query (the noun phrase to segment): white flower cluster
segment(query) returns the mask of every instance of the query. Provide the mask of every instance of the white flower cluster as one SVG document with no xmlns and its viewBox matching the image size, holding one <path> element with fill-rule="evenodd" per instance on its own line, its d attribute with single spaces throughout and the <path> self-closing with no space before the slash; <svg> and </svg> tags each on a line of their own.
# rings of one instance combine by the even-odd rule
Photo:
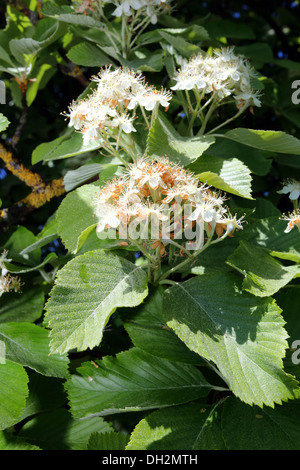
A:
<svg viewBox="0 0 300 470">
<path fill-rule="evenodd" d="M 251 84 L 251 79 L 255 77 L 256 73 L 249 63 L 243 56 L 235 55 L 232 48 L 224 48 L 220 50 L 214 50 L 212 55 L 204 55 L 200 54 L 192 57 L 188 60 L 184 60 L 180 70 L 178 70 L 173 78 L 177 83 L 170 89 L 177 90 L 189 90 L 196 89 L 207 94 L 215 92 L 217 97 L 221 100 L 232 94 L 237 103 L 238 107 L 249 105 L 260 106 L 259 92 L 254 90 Z"/>
<path fill-rule="evenodd" d="M 97 82 L 98 86 L 88 98 L 72 103 L 66 116 L 70 119 L 69 124 L 82 133 L 85 146 L 96 139 L 100 144 L 103 140 L 103 133 L 116 129 L 128 133 L 134 132 L 136 130 L 133 125 L 137 105 L 148 111 L 152 111 L 157 106 L 161 105 L 167 109 L 172 95 L 170 91 L 158 90 L 146 83 L 142 75 L 126 68 L 120 68 L 113 70 L 109 67 L 101 70 L 98 76 L 93 77 L 93 81 Z"/>
<path fill-rule="evenodd" d="M 137 240 L 143 243 L 148 240 L 152 249 L 160 246 L 162 255 L 165 251 L 165 246 L 173 241 L 184 240 L 186 249 L 191 250 L 199 249 L 203 246 L 205 237 L 211 238 L 215 233 L 218 237 L 231 235 L 234 230 L 242 228 L 241 220 L 231 215 L 223 205 L 225 199 L 206 186 L 200 184 L 193 174 L 166 158 L 150 160 L 143 158 L 132 164 L 122 177 L 108 183 L 102 188 L 98 202 L 96 212 L 98 219 L 97 233 L 101 234 L 105 229 L 118 229 L 120 239 Z"/>
<path fill-rule="evenodd" d="M 169 0 L 109 0 L 109 3 L 113 3 L 117 8 L 113 11 L 113 15 L 119 17 L 123 15 L 128 16 L 132 16 L 133 11 L 138 11 L 141 15 L 150 17 L 151 24 L 157 24 L 157 15 L 165 11 L 169 11 Z"/>
</svg>

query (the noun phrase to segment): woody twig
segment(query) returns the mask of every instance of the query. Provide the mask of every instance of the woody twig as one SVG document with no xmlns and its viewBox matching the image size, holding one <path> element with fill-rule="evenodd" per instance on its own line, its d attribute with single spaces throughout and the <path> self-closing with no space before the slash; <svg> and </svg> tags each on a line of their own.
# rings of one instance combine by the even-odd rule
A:
<svg viewBox="0 0 300 470">
<path fill-rule="evenodd" d="M 63 178 L 56 179 L 48 183 L 44 182 L 40 175 L 32 171 L 27 168 L 15 158 L 13 157 L 12 153 L 7 151 L 4 146 L 0 143 L 0 157 L 3 161 L 7 169 L 32 189 L 30 194 L 10 207 L 0 210 L 0 230 L 6 230 L 8 226 L 24 218 L 32 211 L 42 206 L 54 198 L 64 194 L 65 190 L 63 183 Z"/>
</svg>

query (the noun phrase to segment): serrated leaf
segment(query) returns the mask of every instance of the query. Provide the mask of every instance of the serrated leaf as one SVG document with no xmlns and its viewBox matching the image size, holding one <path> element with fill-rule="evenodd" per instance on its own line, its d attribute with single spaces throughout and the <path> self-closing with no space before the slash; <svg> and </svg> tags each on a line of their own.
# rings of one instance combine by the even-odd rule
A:
<svg viewBox="0 0 300 470">
<path fill-rule="evenodd" d="M 225 448 L 219 423 L 217 423 L 217 417 L 214 413 L 215 407 L 207 404 L 195 403 L 163 409 L 153 412 L 139 422 L 132 432 L 126 450 L 181 450 L 222 450 Z M 213 440 L 210 435 L 213 430 L 214 436 Z M 184 460 L 179 459 L 181 464 L 185 464 Z"/>
<path fill-rule="evenodd" d="M 99 433 L 99 432 L 91 434 L 87 447 L 88 450 L 110 450 L 108 451 L 124 450 L 129 440 L 129 436 L 120 432 L 116 432 L 110 431 L 112 432 Z"/>
<path fill-rule="evenodd" d="M 167 323 L 190 349 L 216 364 L 232 392 L 244 402 L 261 406 L 265 405 L 273 407 L 275 403 L 281 403 L 294 398 L 298 392 L 297 382 L 290 376 L 283 371 L 282 359 L 288 344 L 286 340 L 287 336 L 280 310 L 272 298 L 258 298 L 241 291 L 237 278 L 232 274 L 225 272 L 205 272 L 205 275 L 198 276 L 185 282 L 176 284 L 165 292 L 164 303 L 164 315 Z"/>
<path fill-rule="evenodd" d="M 197 164 L 194 165 L 199 173 L 195 176 L 201 181 L 223 191 L 249 199 L 253 199 L 251 193 L 251 182 L 252 180 L 249 168 L 238 159 L 234 158 L 227 160 L 220 159 L 216 157 L 210 157 L 206 155 L 198 159 Z M 205 170 L 206 167 L 209 170 Z"/>
<path fill-rule="evenodd" d="M 193 162 L 215 142 L 214 138 L 208 136 L 196 137 L 181 137 L 178 133 L 167 119 L 162 113 L 159 113 L 150 130 L 148 136 L 146 154 L 151 157 L 152 155 L 161 156 L 166 156 L 171 160 L 185 166 Z"/>
<path fill-rule="evenodd" d="M 235 251 L 229 257 L 227 261 L 229 265 L 235 268 L 243 274 L 245 278 L 243 281 L 243 289 L 255 295 L 260 297 L 272 295 L 291 281 L 295 277 L 300 275 L 300 265 L 284 266 L 270 255 L 268 250 L 254 245 L 243 240 Z"/>
<path fill-rule="evenodd" d="M 241 128 L 237 128 L 229 131 L 224 134 L 224 137 L 258 149 L 278 153 L 291 154 L 300 155 L 300 140 L 293 136 L 282 131 L 264 130 L 258 130 Z"/>
<path fill-rule="evenodd" d="M 29 443 L 28 443 L 22 439 L 21 439 L 17 436 L 13 435 L 9 432 L 0 432 L 0 450 L 12 451 L 21 450 L 21 451 L 28 450 L 41 450 L 40 448 Z"/>
<path fill-rule="evenodd" d="M 0 323 L 0 339 L 5 345 L 6 359 L 17 364 L 31 368 L 41 374 L 52 377 L 66 377 L 68 374 L 68 365 L 69 361 L 66 356 L 56 355 L 49 356 L 50 351 L 48 333 L 45 329 L 34 324 L 22 322 Z"/>
<path fill-rule="evenodd" d="M 86 362 L 77 370 L 77 374 L 72 376 L 66 383 L 66 387 L 73 415 L 78 418 L 93 415 L 99 415 L 103 416 L 115 413 L 144 410 L 184 403 L 207 395 L 212 386 L 208 383 L 199 370 L 195 366 L 176 363 L 159 358 L 136 348 L 133 348 L 127 351 L 117 354 L 115 358 L 107 356 L 101 360 L 94 363 Z"/>
<path fill-rule="evenodd" d="M 184 343 L 176 336 L 172 330 L 168 328 L 164 321 L 162 310 L 162 296 L 158 288 L 139 306 L 130 311 L 126 310 L 124 314 L 125 322 L 124 326 L 130 337 L 134 345 L 147 352 L 159 357 L 173 361 L 191 364 L 195 364 L 199 365 L 203 362 L 199 355 L 194 353 L 188 349 Z"/>
<path fill-rule="evenodd" d="M 51 329 L 51 337 L 50 348 L 52 354 L 58 352 L 62 354 L 74 348 L 80 351 L 96 346 L 101 342 L 103 331 L 112 313 L 119 307 L 132 307 L 140 304 L 148 293 L 147 276 L 143 269 L 134 265 L 130 261 L 111 253 L 100 250 L 96 250 L 76 257 L 64 266 L 58 273 L 54 287 L 50 294 L 50 298 L 46 305 L 46 318 Z"/>
<path fill-rule="evenodd" d="M 276 406 L 275 409 L 265 408 L 261 409 L 255 406 L 251 407 L 244 404 L 231 396 L 225 400 L 222 416 L 222 426 L 225 440 L 229 450 L 300 450 L 300 436 L 299 431 L 300 409 L 300 404 L 299 400 L 283 404 L 282 406 Z"/>
<path fill-rule="evenodd" d="M 0 357 L 0 376 L 0 430 L 3 430 L 15 424 L 19 419 L 23 409 L 25 406 L 25 401 L 28 394 L 28 377 L 23 367 L 7 360 L 3 363 L 3 358 Z"/>
<path fill-rule="evenodd" d="M 100 191 L 99 187 L 93 184 L 89 184 L 80 187 L 67 195 L 60 205 L 56 213 L 57 227 L 58 234 L 66 248 L 73 253 L 76 253 L 83 244 L 92 229 L 96 226 L 97 222 L 95 214 L 95 204 Z"/>
</svg>

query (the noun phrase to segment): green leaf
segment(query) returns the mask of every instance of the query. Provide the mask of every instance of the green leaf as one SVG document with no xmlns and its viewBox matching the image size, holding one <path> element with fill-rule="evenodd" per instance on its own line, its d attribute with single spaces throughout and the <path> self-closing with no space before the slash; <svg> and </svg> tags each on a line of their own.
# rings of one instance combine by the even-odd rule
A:
<svg viewBox="0 0 300 470">
<path fill-rule="evenodd" d="M 195 403 L 172 407 L 156 411 L 150 414 L 139 422 L 132 433 L 128 444 L 126 450 L 194 450 L 220 450 L 225 449 L 220 426 L 217 422 L 217 416 L 214 412 L 216 408 L 210 405 Z M 213 439 L 210 438 L 213 431 Z M 181 462 L 183 465 L 184 461 L 182 458 Z"/>
<path fill-rule="evenodd" d="M 22 294 L 10 292 L 9 295 L 0 297 L 0 323 L 11 322 L 32 322 L 40 318 L 42 314 L 44 305 L 45 296 L 43 287 L 39 286 L 34 286 L 29 283 L 25 283 L 22 287 Z"/>
<path fill-rule="evenodd" d="M 215 143 L 211 145 L 206 153 L 211 157 L 217 157 L 223 159 L 230 159 L 235 158 L 241 161 L 250 169 L 251 173 L 263 176 L 269 173 L 272 162 L 272 156 L 271 152 L 262 151 L 248 146 L 241 143 L 219 137 L 217 137 Z M 197 165 L 197 161 L 191 166 Z"/>
<path fill-rule="evenodd" d="M 57 238 L 57 222 L 55 218 L 53 218 L 44 226 L 42 230 L 36 237 L 36 241 L 22 249 L 20 253 L 22 256 L 32 252 L 42 247 L 43 247 Z"/>
<path fill-rule="evenodd" d="M 157 52 L 152 52 L 148 54 L 141 53 L 136 52 L 136 55 L 140 55 L 136 59 L 128 60 L 124 59 L 120 54 L 118 57 L 119 62 L 125 67 L 133 69 L 137 72 L 146 72 L 144 71 L 153 72 L 160 72 L 163 68 L 163 63 L 164 51 L 159 51 Z"/>
<path fill-rule="evenodd" d="M 47 255 L 42 262 L 34 266 L 22 265 L 23 266 L 13 264 L 9 262 L 3 261 L 3 264 L 8 271 L 12 273 L 28 273 L 42 268 L 49 263 L 52 264 L 52 263 L 56 264 L 54 260 L 58 259 L 56 254 L 52 252 Z"/>
<path fill-rule="evenodd" d="M 280 219 L 276 216 L 266 218 L 255 221 L 244 230 L 236 233 L 235 238 L 237 240 L 246 240 L 258 246 L 266 248 L 270 251 L 270 255 L 283 259 L 300 262 L 300 239 L 298 231 L 294 230 L 288 233 L 284 233 L 286 226 L 286 221 Z"/>
<path fill-rule="evenodd" d="M 175 48 L 183 57 L 188 58 L 193 54 L 198 54 L 201 50 L 197 45 L 190 43 L 177 34 L 177 36 L 173 35 L 170 34 L 163 30 L 160 30 L 159 33 L 162 38 L 169 44 Z"/>
<path fill-rule="evenodd" d="M 111 426 L 100 417 L 93 417 L 87 420 L 74 420 L 68 410 L 61 408 L 47 413 L 43 413 L 25 423 L 18 435 L 22 438 L 38 446 L 44 450 L 86 450 L 90 435 L 96 432 L 110 432 Z"/>
<path fill-rule="evenodd" d="M 203 154 L 195 163 L 196 170 L 201 172 L 196 176 L 199 180 L 218 189 L 249 199 L 253 199 L 251 195 L 251 182 L 252 180 L 249 168 L 236 158 L 225 160 L 215 157 L 211 157 Z"/>
<path fill-rule="evenodd" d="M 38 41 L 41 48 L 44 48 L 48 46 L 64 35 L 67 30 L 67 26 L 53 19 L 49 18 L 42 18 L 37 22 L 34 33 L 33 39 Z"/>
<path fill-rule="evenodd" d="M 237 249 L 229 257 L 227 261 L 229 265 L 236 269 L 244 275 L 243 285 L 243 289 L 254 295 L 262 297 L 272 295 L 291 281 L 296 276 L 300 275 L 300 265 L 283 266 L 278 260 L 273 258 L 265 248 L 258 247 L 246 241 L 242 241 Z"/>
<path fill-rule="evenodd" d="M 68 365 L 69 361 L 66 356 L 58 355 L 53 355 L 49 356 L 50 351 L 49 344 L 48 331 L 34 324 L 22 322 L 12 322 L 10 323 L 4 323 L 0 324 L 0 339 L 5 345 L 6 359 L 17 364 L 28 367 L 46 376 L 59 377 L 66 377 L 68 374 Z"/>
<path fill-rule="evenodd" d="M 17 436 L 13 435 L 9 432 L 0 432 L 0 450 L 7 450 L 11 451 L 18 450 L 40 450 L 40 448 L 36 446 L 32 445 L 21 439 Z"/>
<path fill-rule="evenodd" d="M 163 308 L 164 314 L 167 324 L 191 350 L 196 352 L 208 360 L 215 363 L 233 393 L 248 404 L 267 405 L 273 407 L 275 403 L 280 403 L 294 398 L 297 392 L 297 385 L 295 380 L 283 371 L 282 359 L 288 344 L 286 340 L 287 336 L 280 310 L 272 298 L 258 298 L 244 292 L 238 284 L 238 279 L 232 274 L 225 272 L 205 272 L 205 275 L 195 277 L 185 282 L 174 285 L 165 292 Z"/>
<path fill-rule="evenodd" d="M 63 387 L 64 383 L 64 379 L 44 376 L 30 369 L 27 369 L 29 380 L 29 394 L 26 399 L 26 404 L 19 421 L 22 421 L 27 418 L 42 413 L 57 409 L 63 407 L 67 401 L 66 395 Z"/>
<path fill-rule="evenodd" d="M 43 7 L 41 13 L 46 16 L 55 19 L 60 22 L 64 22 L 70 24 L 78 25 L 90 28 L 96 27 L 102 29 L 104 25 L 100 22 L 90 16 L 82 14 L 76 14 L 70 7 L 65 5 L 59 6 L 49 2 L 47 2 Z"/>
<path fill-rule="evenodd" d="M 125 318 L 125 327 L 134 345 L 145 351 L 154 355 L 168 360 L 190 364 L 200 364 L 203 362 L 199 355 L 189 350 L 186 346 L 165 323 L 162 311 L 162 296 L 158 288 L 139 306 L 128 311 L 128 308 L 122 316 Z"/>
<path fill-rule="evenodd" d="M 24 38 L 20 39 L 12 39 L 9 44 L 9 47 L 12 54 L 17 60 L 20 64 L 25 65 L 30 61 L 31 61 L 33 57 L 36 53 L 40 51 L 41 47 L 39 42 L 31 38 Z"/>
<path fill-rule="evenodd" d="M 35 148 L 32 154 L 32 164 L 35 164 L 41 161 L 45 161 L 62 159 L 71 157 L 92 151 L 97 149 L 101 147 L 101 145 L 95 141 L 90 143 L 87 145 L 83 145 L 83 139 L 81 133 L 75 132 L 71 127 L 65 134 L 49 142 L 40 144 Z"/>
<path fill-rule="evenodd" d="M 258 64 L 272 62 L 273 60 L 273 55 L 271 47 L 266 43 L 255 42 L 249 45 L 235 47 L 235 53 L 243 55 Z"/>
<path fill-rule="evenodd" d="M 96 414 L 102 416 L 120 412 L 139 411 L 185 403 L 201 397 L 207 396 L 211 387 L 197 368 L 191 365 L 176 363 L 158 358 L 135 347 L 127 351 L 117 354 L 115 358 L 107 356 L 101 360 L 94 363 L 86 362 L 77 370 L 77 374 L 72 376 L 66 383 L 66 388 L 70 403 L 72 413 L 76 418 L 85 417 Z"/>
<path fill-rule="evenodd" d="M 1 112 L 0 114 L 0 132 L 2 132 L 9 126 L 10 122 Z"/>
<path fill-rule="evenodd" d="M 63 183 L 66 190 L 68 192 L 72 190 L 78 186 L 84 183 L 91 178 L 99 174 L 102 170 L 102 166 L 97 163 L 87 164 L 80 167 L 74 170 L 70 170 L 66 172 L 63 179 Z"/>
<path fill-rule="evenodd" d="M 222 426 L 225 440 L 229 450 L 300 450 L 300 438 L 299 429 L 300 411 L 299 400 L 292 402 L 286 403 L 281 406 L 276 406 L 275 409 L 266 408 L 260 409 L 257 406 L 251 407 L 242 403 L 233 397 L 228 397 L 225 402 L 222 417 Z"/>
<path fill-rule="evenodd" d="M 205 27 L 212 38 L 219 38 L 224 37 L 228 38 L 249 39 L 255 39 L 256 36 L 252 28 L 246 24 L 237 21 L 229 20 L 211 15 L 208 21 L 205 22 Z"/>
<path fill-rule="evenodd" d="M 31 246 L 36 242 L 36 238 L 34 234 L 29 230 L 25 227 L 19 226 L 14 232 L 4 245 L 3 247 L 7 252 L 7 259 L 11 259 L 13 263 L 15 262 L 23 264 L 29 267 L 33 267 L 37 265 L 41 262 L 41 251 L 38 247 L 28 253 L 23 251 L 28 247 Z"/>
<path fill-rule="evenodd" d="M 111 59 L 105 54 L 101 50 L 98 46 L 93 44 L 89 42 L 84 42 L 82 41 L 74 46 L 68 51 L 67 56 L 70 60 L 76 64 L 83 66 L 92 67 L 100 67 L 111 64 Z"/>
<path fill-rule="evenodd" d="M 195 161 L 202 153 L 208 149 L 210 145 L 214 143 L 214 138 L 207 136 L 189 138 L 180 136 L 172 125 L 162 113 L 159 113 L 150 130 L 148 136 L 146 154 L 150 156 L 154 155 L 159 156 L 163 156 L 167 155 L 170 160 L 185 166 Z"/>
<path fill-rule="evenodd" d="M 46 82 L 50 80 L 50 78 L 54 75 L 56 71 L 52 64 L 45 63 L 41 65 L 40 64 L 39 69 L 37 74 L 34 78 L 34 81 L 30 82 L 28 85 L 26 93 L 26 98 L 27 106 L 31 106 L 36 97 L 38 92 Z"/>
<path fill-rule="evenodd" d="M 88 450 L 110 450 L 108 451 L 124 450 L 129 440 L 129 436 L 120 432 L 116 432 L 110 431 L 112 432 L 100 433 L 92 433 L 89 440 L 87 447 Z"/>
<path fill-rule="evenodd" d="M 67 249 L 73 253 L 76 253 L 83 244 L 92 229 L 96 226 L 97 222 L 95 214 L 95 204 L 100 191 L 99 187 L 93 184 L 89 184 L 80 187 L 67 195 L 62 202 L 59 207 L 56 214 L 56 218 L 58 225 L 58 233 L 61 238 L 63 243 Z"/>
<path fill-rule="evenodd" d="M 300 140 L 293 136 L 282 131 L 262 130 L 256 130 L 250 129 L 238 128 L 229 131 L 224 134 L 223 137 L 259 149 L 277 153 L 291 154 L 300 155 Z"/>
<path fill-rule="evenodd" d="M 5 429 L 15 424 L 19 419 L 25 405 L 25 401 L 28 394 L 28 377 L 23 367 L 9 361 L 1 362 L 1 356 L 0 359 L 0 430 Z"/>
<path fill-rule="evenodd" d="M 75 348 L 80 351 L 96 346 L 101 342 L 103 331 L 112 313 L 119 307 L 132 307 L 140 304 L 148 294 L 147 275 L 143 270 L 122 257 L 100 250 L 96 250 L 76 257 L 64 266 L 58 273 L 55 285 L 50 294 L 50 298 L 46 305 L 46 319 L 49 323 L 51 339 L 50 345 L 51 353 L 64 353 Z"/>
</svg>

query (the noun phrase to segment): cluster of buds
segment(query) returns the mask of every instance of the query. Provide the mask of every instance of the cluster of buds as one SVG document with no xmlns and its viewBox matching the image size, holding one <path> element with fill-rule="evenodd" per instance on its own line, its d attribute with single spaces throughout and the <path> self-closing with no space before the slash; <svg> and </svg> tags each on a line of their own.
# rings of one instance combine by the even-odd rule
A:
<svg viewBox="0 0 300 470">
<path fill-rule="evenodd" d="M 8 251 L 4 250 L 0 257 L 0 268 L 1 272 L 0 279 L 0 298 L 4 293 L 13 291 L 17 293 L 21 293 L 21 290 L 22 282 L 19 277 L 15 276 L 11 276 L 6 269 L 4 263 L 4 261 L 9 261 L 7 257 L 7 252 Z"/>
<path fill-rule="evenodd" d="M 233 52 L 233 48 L 223 48 L 220 50 L 214 50 L 212 55 L 205 55 L 201 53 L 192 57 L 188 60 L 184 60 L 180 69 L 178 70 L 173 78 L 177 83 L 171 88 L 174 90 L 195 90 L 200 92 L 204 95 L 213 93 L 220 101 L 231 95 L 236 100 L 238 108 L 249 106 L 262 106 L 259 97 L 259 92 L 254 90 L 251 81 L 257 75 L 255 71 L 244 57 Z"/>
<path fill-rule="evenodd" d="M 4 293 L 13 291 L 17 293 L 21 293 L 21 287 L 22 283 L 20 279 L 16 276 L 11 276 L 11 275 L 7 273 L 8 274 L 2 275 L 0 277 L 0 298 Z"/>
<path fill-rule="evenodd" d="M 136 110 L 139 105 L 144 116 L 145 111 L 152 111 L 160 105 L 167 109 L 171 98 L 171 92 L 162 89 L 158 90 L 154 87 L 147 84 L 143 76 L 127 68 L 119 68 L 111 71 L 111 67 L 106 67 L 100 71 L 98 75 L 92 78 L 98 85 L 89 97 L 72 103 L 69 108 L 69 113 L 64 114 L 70 119 L 69 124 L 82 133 L 84 142 L 86 145 L 95 140 L 102 145 L 104 136 L 112 136 L 116 137 L 120 132 L 130 133 L 136 131 L 134 127 L 133 122 L 136 116 Z"/>
<path fill-rule="evenodd" d="M 160 159 L 150 159 L 142 158 L 128 167 L 120 177 L 109 182 L 102 188 L 96 207 L 96 214 L 98 221 L 97 231 L 100 238 L 115 238 L 138 247 L 143 247 L 148 254 L 158 249 L 161 257 L 165 254 L 167 245 L 174 245 L 182 252 L 196 252 L 201 250 L 206 240 L 212 241 L 213 237 L 219 239 L 232 234 L 235 229 L 242 229 L 241 220 L 230 214 L 224 204 L 224 197 L 211 190 L 211 188 L 199 182 L 192 173 L 165 157 Z"/>
</svg>

